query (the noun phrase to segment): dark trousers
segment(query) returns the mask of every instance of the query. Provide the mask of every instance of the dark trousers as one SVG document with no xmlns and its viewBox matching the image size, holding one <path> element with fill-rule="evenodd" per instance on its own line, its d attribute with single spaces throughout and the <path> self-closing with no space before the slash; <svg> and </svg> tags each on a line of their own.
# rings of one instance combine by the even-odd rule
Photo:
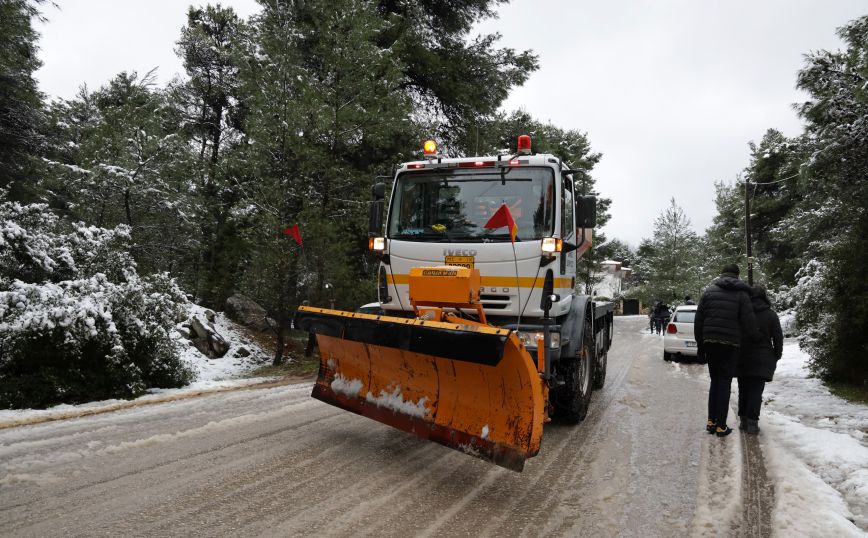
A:
<svg viewBox="0 0 868 538">
<path fill-rule="evenodd" d="M 758 421 L 762 402 L 762 394 L 764 389 L 765 381 L 763 378 L 752 376 L 742 376 L 738 378 L 738 386 L 739 390 L 738 397 L 738 416 Z"/>
<path fill-rule="evenodd" d="M 708 343 L 703 345 L 703 350 L 708 361 L 709 372 L 711 379 L 708 400 L 708 418 L 721 427 L 725 427 L 728 412 L 732 379 L 735 375 L 737 367 L 738 351 L 737 347 L 724 344 Z"/>
</svg>

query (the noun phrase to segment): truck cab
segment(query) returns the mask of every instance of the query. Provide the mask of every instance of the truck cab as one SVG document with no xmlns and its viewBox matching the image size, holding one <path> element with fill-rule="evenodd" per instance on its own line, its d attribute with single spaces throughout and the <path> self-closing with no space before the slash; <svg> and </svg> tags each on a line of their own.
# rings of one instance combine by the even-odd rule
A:
<svg viewBox="0 0 868 538">
<path fill-rule="evenodd" d="M 556 318 L 569 312 L 575 295 L 577 260 L 591 245 L 591 227 L 577 227 L 574 173 L 552 154 L 456 158 L 433 157 L 400 165 L 395 175 L 384 235 L 380 240 L 382 256 L 378 274 L 379 301 L 386 312 L 410 311 L 408 277 L 410 268 L 434 265 L 454 265 L 480 269 L 482 283 L 481 299 L 487 318 L 494 324 L 516 323 L 519 318 L 528 321 L 544 317 L 543 293 L 546 282 L 550 283 L 550 294 L 558 297 L 549 305 L 549 315 Z M 505 204 L 516 226 L 514 241 L 507 228 L 485 228 L 486 223 Z"/>
</svg>

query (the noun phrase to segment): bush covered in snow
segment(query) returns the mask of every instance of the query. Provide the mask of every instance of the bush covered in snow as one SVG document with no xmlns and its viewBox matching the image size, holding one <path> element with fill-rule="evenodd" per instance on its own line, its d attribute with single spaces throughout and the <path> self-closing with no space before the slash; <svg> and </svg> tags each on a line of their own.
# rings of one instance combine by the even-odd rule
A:
<svg viewBox="0 0 868 538">
<path fill-rule="evenodd" d="M 42 204 L 23 205 L 6 201 L 0 191 L 0 407 L 42 407 L 56 403 L 76 403 L 98 399 L 135 397 L 150 387 L 177 387 L 188 383 L 192 374 L 181 359 L 168 333 L 185 312 L 185 297 L 173 281 L 163 274 L 140 278 L 128 250 L 130 239 L 127 227 L 106 229 L 64 222 Z"/>
</svg>

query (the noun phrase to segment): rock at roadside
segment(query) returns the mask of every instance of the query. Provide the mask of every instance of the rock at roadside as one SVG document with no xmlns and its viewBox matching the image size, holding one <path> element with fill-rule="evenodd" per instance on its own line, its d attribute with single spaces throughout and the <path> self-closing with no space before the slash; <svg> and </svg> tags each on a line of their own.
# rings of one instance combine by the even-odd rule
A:
<svg viewBox="0 0 868 538">
<path fill-rule="evenodd" d="M 207 319 L 200 319 L 199 316 L 193 316 L 189 322 L 189 326 L 191 335 L 191 339 L 195 347 L 201 352 L 211 358 L 216 358 L 223 357 L 228 352 L 230 345 L 226 339 L 218 333 L 214 327 Z"/>
<path fill-rule="evenodd" d="M 269 321 L 266 310 L 250 298 L 241 294 L 234 294 L 226 300 L 224 307 L 225 314 L 231 319 L 242 325 L 258 331 L 265 331 L 270 329 Z"/>
</svg>

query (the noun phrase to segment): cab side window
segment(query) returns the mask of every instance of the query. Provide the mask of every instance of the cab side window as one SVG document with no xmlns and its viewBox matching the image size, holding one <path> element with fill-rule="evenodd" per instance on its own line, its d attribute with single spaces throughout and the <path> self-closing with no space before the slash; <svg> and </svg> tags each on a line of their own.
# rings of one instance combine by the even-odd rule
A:
<svg viewBox="0 0 868 538">
<path fill-rule="evenodd" d="M 573 197 L 571 190 L 570 185 L 565 182 L 565 186 L 562 199 L 562 204 L 561 213 L 562 217 L 561 228 L 561 233 L 562 239 L 567 240 L 571 239 L 575 232 L 575 229 L 573 217 L 574 208 Z"/>
</svg>

